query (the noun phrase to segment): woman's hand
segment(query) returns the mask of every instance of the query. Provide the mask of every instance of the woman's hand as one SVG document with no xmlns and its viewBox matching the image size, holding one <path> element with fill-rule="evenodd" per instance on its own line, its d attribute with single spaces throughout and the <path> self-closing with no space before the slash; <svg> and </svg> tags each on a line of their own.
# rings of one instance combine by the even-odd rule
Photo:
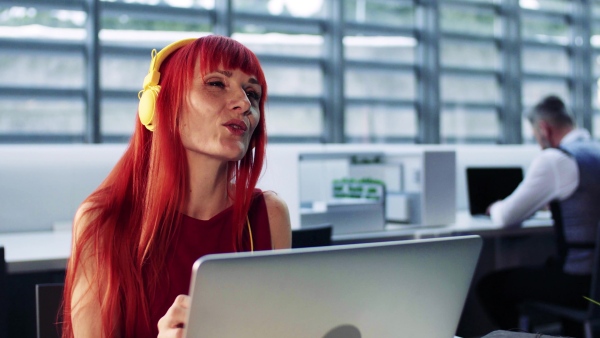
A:
<svg viewBox="0 0 600 338">
<path fill-rule="evenodd" d="M 172 337 L 179 338 L 183 337 L 183 329 L 186 324 L 187 315 L 189 310 L 191 300 L 189 296 L 185 295 L 178 295 L 174 302 L 167 312 L 158 322 L 158 329 L 159 331 L 158 338 L 170 338 Z"/>
</svg>

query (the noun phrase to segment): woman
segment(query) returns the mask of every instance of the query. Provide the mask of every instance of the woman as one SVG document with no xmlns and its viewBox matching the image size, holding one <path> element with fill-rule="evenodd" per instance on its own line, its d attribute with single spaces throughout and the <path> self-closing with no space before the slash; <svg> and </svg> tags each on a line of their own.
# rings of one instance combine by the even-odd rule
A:
<svg viewBox="0 0 600 338">
<path fill-rule="evenodd" d="M 200 256 L 211 253 L 290 248 L 291 239 L 289 215 L 285 203 L 272 192 L 263 192 L 254 188 L 261 172 L 265 153 L 266 131 L 264 112 L 267 85 L 257 58 L 249 49 L 228 37 L 208 36 L 193 40 L 182 40 L 168 46 L 158 54 L 154 51 L 149 73 L 145 80 L 139 109 L 140 117 L 128 149 L 107 178 L 81 205 L 74 220 L 72 257 L 69 262 L 65 284 L 63 337 L 181 337 L 189 299 L 182 295 L 188 292 L 192 264 Z"/>
</svg>

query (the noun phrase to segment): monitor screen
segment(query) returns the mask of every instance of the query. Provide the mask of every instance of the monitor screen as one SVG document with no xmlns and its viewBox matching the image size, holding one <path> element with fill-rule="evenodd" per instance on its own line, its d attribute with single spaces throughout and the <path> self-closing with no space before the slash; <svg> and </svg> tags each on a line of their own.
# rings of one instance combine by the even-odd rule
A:
<svg viewBox="0 0 600 338">
<path fill-rule="evenodd" d="M 482 167 L 478 168 L 466 168 L 469 205 L 471 215 L 482 215 L 486 213 L 486 209 L 494 202 L 505 198 L 511 194 L 517 187 L 523 179 L 523 170 L 519 167 Z"/>
</svg>

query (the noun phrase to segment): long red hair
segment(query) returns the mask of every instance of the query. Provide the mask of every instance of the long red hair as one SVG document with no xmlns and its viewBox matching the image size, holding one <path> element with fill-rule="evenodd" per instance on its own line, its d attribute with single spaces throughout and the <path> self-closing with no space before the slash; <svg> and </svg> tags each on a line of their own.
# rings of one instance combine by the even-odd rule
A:
<svg viewBox="0 0 600 338">
<path fill-rule="evenodd" d="M 150 132 L 137 120 L 134 133 L 126 151 L 106 179 L 84 202 L 89 222 L 80 235 L 74 238 L 72 255 L 68 265 L 65 280 L 63 338 L 73 337 L 71 310 L 72 295 L 84 251 L 93 253 L 96 267 L 95 275 L 89 277 L 102 293 L 97 296 L 101 306 L 101 321 L 104 335 L 109 338 L 117 333 L 128 338 L 135 334 L 136 321 L 144 320 L 150 326 L 148 299 L 154 292 L 172 237 L 180 222 L 180 211 L 185 200 L 188 181 L 187 157 L 179 135 L 178 117 L 193 79 L 197 63 L 203 75 L 220 67 L 227 69 L 238 69 L 255 76 L 262 88 L 260 103 L 260 120 L 251 138 L 250 148 L 241 160 L 228 163 L 228 181 L 233 182 L 228 193 L 233 202 L 233 210 L 236 232 L 233 237 L 237 248 L 241 245 L 242 232 L 252 195 L 263 166 L 267 138 L 264 111 L 267 89 L 266 81 L 257 57 L 245 46 L 227 37 L 211 35 L 199 39 L 177 50 L 167 57 L 161 66 L 160 93 L 157 100 L 154 132 Z"/>
</svg>

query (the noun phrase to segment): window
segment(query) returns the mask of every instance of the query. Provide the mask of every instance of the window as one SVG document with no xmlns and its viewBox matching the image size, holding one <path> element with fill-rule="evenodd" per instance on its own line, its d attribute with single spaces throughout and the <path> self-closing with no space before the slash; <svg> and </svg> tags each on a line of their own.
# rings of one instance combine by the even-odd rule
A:
<svg viewBox="0 0 600 338">
<path fill-rule="evenodd" d="M 534 142 L 524 113 L 546 95 L 555 94 L 563 98 L 575 115 L 578 125 L 589 129 L 600 140 L 600 105 L 598 92 L 600 77 L 600 2 L 561 0 L 522 0 L 518 1 L 471 0 L 418 1 L 414 0 L 231 0 L 101 0 L 90 8 L 84 0 L 56 1 L 30 0 L 24 5 L 0 5 L 0 142 L 127 142 L 136 120 L 137 97 L 150 60 L 150 51 L 180 39 L 215 33 L 229 35 L 254 51 L 261 61 L 269 84 L 269 97 L 266 108 L 270 142 L 491 143 L 509 143 Z"/>
<path fill-rule="evenodd" d="M 499 111 L 502 95 L 502 85 L 499 81 L 499 76 L 502 66 L 502 52 L 497 41 L 501 17 L 499 17 L 497 7 L 493 3 L 475 2 L 460 2 L 448 1 L 440 5 L 440 60 L 441 70 L 439 86 L 441 103 L 440 114 L 440 127 L 441 141 L 445 143 L 500 143 L 500 126 Z"/>
<path fill-rule="evenodd" d="M 522 128 L 524 142 L 530 143 L 534 142 L 531 128 L 525 117 L 526 112 L 534 105 L 548 95 L 558 95 L 572 111 L 571 99 L 573 94 L 571 87 L 575 80 L 572 65 L 575 61 L 572 57 L 574 45 L 570 38 L 574 33 L 574 28 L 570 25 L 572 14 L 570 3 L 563 1 L 539 1 L 535 5 L 530 1 L 528 6 L 523 6 L 522 13 L 521 38 L 523 42 L 521 53 L 523 79 L 522 84 L 522 103 L 523 107 Z"/>
<path fill-rule="evenodd" d="M 415 6 L 411 1 L 358 0 L 347 2 L 344 18 L 346 23 L 343 39 L 343 52 L 346 66 L 344 70 L 344 133 L 346 142 L 414 142 L 417 137 L 417 113 L 415 108 L 418 88 L 416 73 L 416 55 L 419 41 L 415 38 Z"/>
</svg>

